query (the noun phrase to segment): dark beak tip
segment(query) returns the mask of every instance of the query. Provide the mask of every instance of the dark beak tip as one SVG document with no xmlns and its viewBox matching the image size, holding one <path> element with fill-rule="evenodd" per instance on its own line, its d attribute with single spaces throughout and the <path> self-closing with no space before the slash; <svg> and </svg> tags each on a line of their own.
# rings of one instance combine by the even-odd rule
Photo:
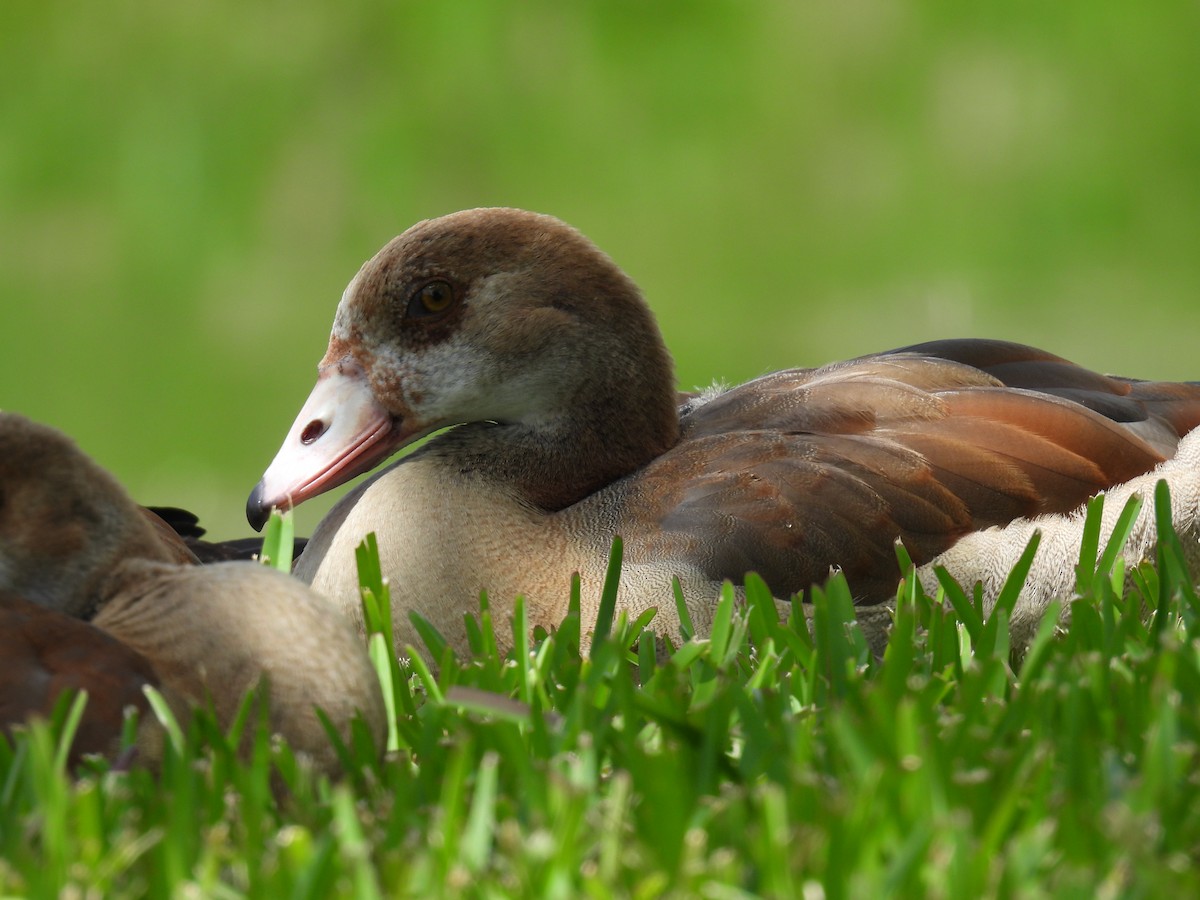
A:
<svg viewBox="0 0 1200 900">
<path fill-rule="evenodd" d="M 271 507 L 263 503 L 263 486 L 260 482 L 251 493 L 247 501 L 246 514 L 247 521 L 256 532 L 260 532 L 268 520 L 271 512 Z"/>
</svg>

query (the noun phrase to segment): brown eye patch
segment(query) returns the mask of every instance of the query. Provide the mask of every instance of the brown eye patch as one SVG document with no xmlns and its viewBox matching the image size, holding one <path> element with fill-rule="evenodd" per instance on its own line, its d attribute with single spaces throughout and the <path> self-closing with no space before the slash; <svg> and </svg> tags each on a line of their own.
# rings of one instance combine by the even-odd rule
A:
<svg viewBox="0 0 1200 900">
<path fill-rule="evenodd" d="M 415 290 L 410 299 L 405 312 L 405 318 L 411 320 L 422 319 L 440 316 L 452 308 L 458 300 L 457 293 L 453 285 L 441 278 L 427 282 Z"/>
</svg>

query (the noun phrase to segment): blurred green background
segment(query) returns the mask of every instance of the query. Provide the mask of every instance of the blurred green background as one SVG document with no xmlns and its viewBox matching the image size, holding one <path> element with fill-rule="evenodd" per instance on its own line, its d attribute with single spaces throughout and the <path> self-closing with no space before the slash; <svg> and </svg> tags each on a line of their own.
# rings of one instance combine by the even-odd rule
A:
<svg viewBox="0 0 1200 900">
<path fill-rule="evenodd" d="M 245 534 L 242 505 L 308 393 L 340 292 L 363 260 L 413 221 L 476 205 L 514 205 L 556 214 L 588 233 L 643 286 L 677 359 L 681 385 L 737 379 L 941 336 L 988 335 L 1034 343 L 1103 370 L 1156 378 L 1200 378 L 1200 4 L 1193 0 L 981 3 L 811 2 L 361 2 L 221 0 L 169 3 L 6 0 L 0 21 L 0 404 L 67 430 L 143 502 L 191 507 L 219 538 Z M 308 532 L 328 502 L 303 507 L 297 529 Z"/>
</svg>

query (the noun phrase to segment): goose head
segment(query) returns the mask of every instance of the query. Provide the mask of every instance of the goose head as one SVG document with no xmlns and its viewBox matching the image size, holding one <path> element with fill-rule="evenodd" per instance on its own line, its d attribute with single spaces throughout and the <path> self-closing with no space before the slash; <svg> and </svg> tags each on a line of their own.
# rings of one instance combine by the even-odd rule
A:
<svg viewBox="0 0 1200 900">
<path fill-rule="evenodd" d="M 167 563 L 178 558 L 157 532 L 153 524 L 110 474 L 87 458 L 70 439 L 58 431 L 11 412 L 0 412 L 0 586 L 40 605 L 86 619 L 93 614 L 105 580 L 121 560 L 134 557 Z"/>
<path fill-rule="evenodd" d="M 527 438 L 529 452 L 551 460 L 522 487 L 530 504 L 559 507 L 635 468 L 673 444 L 679 433 L 671 362 L 656 325 L 635 284 L 582 234 L 552 217 L 513 209 L 480 209 L 421 222 L 388 243 L 360 269 L 342 295 L 316 385 L 247 505 L 248 521 L 260 528 L 272 507 L 286 509 L 365 472 L 401 448 L 435 430 L 470 422 L 503 427 L 515 447 Z"/>
</svg>

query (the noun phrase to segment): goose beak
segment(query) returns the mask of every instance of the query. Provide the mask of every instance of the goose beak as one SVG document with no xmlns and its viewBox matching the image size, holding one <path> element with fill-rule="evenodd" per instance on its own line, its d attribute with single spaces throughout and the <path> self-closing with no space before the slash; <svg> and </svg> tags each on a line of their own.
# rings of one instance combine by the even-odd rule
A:
<svg viewBox="0 0 1200 900">
<path fill-rule="evenodd" d="M 248 521 L 255 530 L 261 530 L 273 508 L 286 510 L 368 471 L 416 435 L 417 429 L 406 426 L 405 420 L 389 413 L 374 396 L 364 370 L 352 360 L 345 359 L 321 369 L 317 383 L 301 410 L 278 453 L 249 497 L 246 511 Z"/>
</svg>

